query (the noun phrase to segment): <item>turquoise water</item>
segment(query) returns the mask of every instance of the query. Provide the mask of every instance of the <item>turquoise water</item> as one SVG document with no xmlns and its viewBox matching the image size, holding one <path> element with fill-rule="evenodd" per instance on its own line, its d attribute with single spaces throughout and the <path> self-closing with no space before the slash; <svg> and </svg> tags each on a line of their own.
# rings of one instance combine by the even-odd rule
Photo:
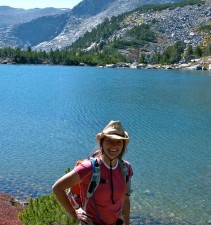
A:
<svg viewBox="0 0 211 225">
<path fill-rule="evenodd" d="M 119 119 L 131 136 L 131 141 L 125 158 L 131 162 L 134 171 L 133 184 L 133 193 L 131 197 L 132 218 L 144 217 L 146 225 L 153 221 L 155 225 L 162 221 L 168 224 L 172 223 L 185 224 L 207 224 L 211 218 L 211 75 L 209 71 L 141 70 L 93 68 L 89 67 L 34 66 L 0 65 L 0 192 L 5 192 L 21 198 L 25 196 L 35 197 L 51 192 L 51 186 L 64 172 L 68 167 L 72 167 L 77 159 L 86 157 L 92 153 L 96 147 L 95 135 L 112 119 Z"/>
</svg>

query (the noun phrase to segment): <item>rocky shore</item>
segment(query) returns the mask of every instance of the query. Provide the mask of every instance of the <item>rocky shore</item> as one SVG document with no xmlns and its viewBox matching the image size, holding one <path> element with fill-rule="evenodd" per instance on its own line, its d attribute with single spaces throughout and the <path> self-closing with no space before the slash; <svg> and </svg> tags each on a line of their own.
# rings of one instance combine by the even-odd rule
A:
<svg viewBox="0 0 211 225">
<path fill-rule="evenodd" d="M 99 66 L 97 67 L 114 68 L 122 68 L 141 69 L 170 69 L 189 70 L 207 70 L 211 71 L 211 56 L 206 56 L 208 57 L 203 57 L 199 59 L 194 59 L 189 62 L 185 63 L 181 62 L 176 64 L 171 65 L 151 64 L 141 64 L 136 62 L 134 63 L 123 63 L 111 64 L 107 64 L 104 66 Z M 0 64 L 8 64 L 19 65 L 15 63 L 14 63 L 9 60 L 2 60 L 1 62 L 0 60 Z M 79 66 L 89 66 L 83 63 L 80 63 Z M 44 63 L 41 65 L 51 65 L 53 64 Z"/>
<path fill-rule="evenodd" d="M 170 65 L 151 64 L 144 64 L 134 63 L 132 64 L 128 63 L 112 64 L 108 64 L 104 67 L 109 68 L 123 68 L 142 69 L 173 69 L 192 70 L 207 70 L 211 71 L 211 56 L 207 56 L 209 57 L 205 57 L 198 59 L 191 60 L 190 62 L 186 63 L 181 63 Z"/>
<path fill-rule="evenodd" d="M 23 224 L 19 221 L 18 216 L 19 212 L 25 207 L 17 203 L 11 196 L 7 194 L 2 194 L 1 192 L 0 197 L 0 224 L 3 225 L 21 225 Z"/>
</svg>

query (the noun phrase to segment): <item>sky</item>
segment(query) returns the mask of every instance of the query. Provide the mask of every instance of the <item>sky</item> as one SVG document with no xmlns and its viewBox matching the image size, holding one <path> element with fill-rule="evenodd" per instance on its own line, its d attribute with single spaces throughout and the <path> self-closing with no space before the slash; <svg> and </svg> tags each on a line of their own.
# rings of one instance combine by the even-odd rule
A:
<svg viewBox="0 0 211 225">
<path fill-rule="evenodd" d="M 9 6 L 15 8 L 22 8 L 26 9 L 35 8 L 43 8 L 47 7 L 62 8 L 72 8 L 80 2 L 83 0 L 0 0 L 0 6 Z"/>
</svg>

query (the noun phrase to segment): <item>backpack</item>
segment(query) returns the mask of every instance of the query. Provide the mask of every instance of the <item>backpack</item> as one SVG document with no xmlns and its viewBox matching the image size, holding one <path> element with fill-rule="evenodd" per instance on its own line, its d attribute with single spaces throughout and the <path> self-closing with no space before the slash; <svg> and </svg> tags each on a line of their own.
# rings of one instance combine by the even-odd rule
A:
<svg viewBox="0 0 211 225">
<path fill-rule="evenodd" d="M 89 200 L 93 195 L 99 184 L 101 180 L 101 176 L 100 165 L 98 162 L 97 158 L 91 157 L 87 160 L 89 160 L 91 161 L 92 169 L 92 176 L 90 180 L 90 182 L 88 186 L 87 193 L 85 197 L 85 202 L 83 208 L 86 209 L 86 206 Z M 67 195 L 69 197 L 68 198 L 73 208 L 77 209 L 81 207 L 82 205 L 82 203 L 80 195 L 80 184 L 78 184 L 68 189 Z M 122 174 L 124 178 L 125 183 L 127 183 L 129 180 L 129 174 L 128 167 L 125 162 L 124 160 L 117 159 L 120 166 Z M 84 159 L 77 161 L 74 167 L 78 166 L 79 165 L 85 160 L 86 160 L 88 159 Z"/>
</svg>

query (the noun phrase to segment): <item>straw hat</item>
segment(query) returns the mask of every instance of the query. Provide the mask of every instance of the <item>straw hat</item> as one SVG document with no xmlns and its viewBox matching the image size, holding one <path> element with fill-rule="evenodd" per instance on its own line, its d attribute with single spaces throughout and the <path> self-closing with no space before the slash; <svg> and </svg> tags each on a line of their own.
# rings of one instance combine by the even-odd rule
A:
<svg viewBox="0 0 211 225">
<path fill-rule="evenodd" d="M 96 137 L 97 142 L 100 143 L 101 139 L 105 137 L 108 137 L 114 139 L 120 139 L 125 141 L 125 145 L 127 146 L 129 142 L 129 136 L 127 132 L 125 131 L 120 122 L 121 121 L 115 121 L 111 120 L 108 125 L 104 128 L 102 132 L 97 134 Z"/>
</svg>

